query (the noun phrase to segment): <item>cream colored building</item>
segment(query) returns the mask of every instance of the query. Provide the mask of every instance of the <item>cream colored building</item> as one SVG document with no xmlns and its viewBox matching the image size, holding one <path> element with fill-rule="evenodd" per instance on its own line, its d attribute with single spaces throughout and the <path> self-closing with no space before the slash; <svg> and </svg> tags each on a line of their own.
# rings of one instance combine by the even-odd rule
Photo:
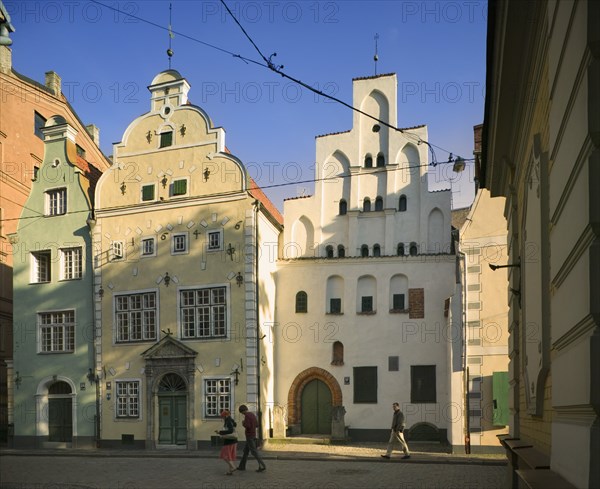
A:
<svg viewBox="0 0 600 489">
<path fill-rule="evenodd" d="M 490 190 L 491 197 L 506 197 L 504 212 L 508 225 L 509 270 L 509 354 L 510 402 L 509 439 L 504 441 L 511 465 L 509 485 L 513 486 L 546 478 L 545 487 L 600 487 L 600 432 L 599 428 L 600 344 L 600 171 L 600 64 L 599 35 L 600 3 L 594 0 L 540 2 L 505 0 L 489 3 L 488 65 L 482 160 L 479 176 L 482 185 Z"/>
<path fill-rule="evenodd" d="M 101 383 L 101 437 L 103 446 L 135 445 L 150 448 L 182 445 L 191 448 L 210 441 L 214 431 L 222 426 L 220 411 L 226 408 L 236 412 L 240 403 L 248 404 L 255 411 L 273 400 L 272 346 L 265 328 L 257 325 L 273 322 L 275 259 L 269 259 L 269 253 L 276 254 L 280 215 L 249 177 L 241 161 L 226 150 L 224 129 L 214 126 L 206 112 L 188 102 L 189 83 L 177 72 L 170 69 L 156 76 L 149 87 L 151 110 L 133 121 L 114 148 L 114 165 L 99 179 L 93 240 L 95 258 L 96 350 L 96 371 Z"/>
<path fill-rule="evenodd" d="M 450 369 L 448 346 L 451 336 L 444 315 L 445 300 L 453 293 L 455 256 L 451 250 L 450 191 L 429 192 L 427 180 L 428 152 L 426 126 L 393 129 L 364 115 L 355 113 L 351 130 L 317 137 L 316 146 L 315 196 L 284 201 L 285 226 L 277 270 L 276 323 L 276 404 L 282 408 L 281 434 L 286 427 L 288 434 L 330 434 L 334 437 L 350 436 L 354 440 L 387 440 L 392 401 L 400 401 L 411 436 L 446 440 L 452 416 L 446 412 L 451 402 L 447 381 Z M 353 79 L 353 106 L 397 128 L 397 79 L 395 74 Z"/>
</svg>

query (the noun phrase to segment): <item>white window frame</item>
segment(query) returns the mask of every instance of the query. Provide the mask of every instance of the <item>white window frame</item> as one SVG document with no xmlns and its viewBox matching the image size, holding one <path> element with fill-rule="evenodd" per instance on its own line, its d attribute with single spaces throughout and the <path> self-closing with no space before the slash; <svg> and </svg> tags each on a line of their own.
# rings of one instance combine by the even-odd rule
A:
<svg viewBox="0 0 600 489">
<path fill-rule="evenodd" d="M 74 247 L 64 248 L 60 249 L 61 259 L 61 280 L 77 280 L 83 278 L 83 248 L 75 246 Z M 69 255 L 75 254 L 75 259 L 69 259 Z M 69 265 L 69 261 L 71 261 L 70 267 Z"/>
<path fill-rule="evenodd" d="M 143 407 L 142 384 L 142 380 L 133 378 L 131 379 L 119 379 L 114 382 L 114 420 L 140 420 L 142 417 Z M 128 414 L 120 414 L 120 408 L 119 401 L 125 396 L 125 407 Z M 131 405 L 130 400 L 134 398 L 134 395 L 137 401 L 137 409 L 135 414 L 131 414 Z M 135 384 L 137 389 L 137 394 L 129 394 L 129 388 Z M 126 385 L 127 392 L 124 396 L 120 394 L 121 386 Z"/>
<path fill-rule="evenodd" d="M 75 351 L 75 335 L 76 317 L 75 310 L 71 309 L 66 310 L 44 311 L 37 313 L 38 337 L 38 354 L 72 353 Z M 45 349 L 44 336 L 47 329 L 50 335 L 50 349 Z M 66 321 L 65 314 L 69 314 L 71 321 Z M 44 317 L 50 318 L 50 322 L 43 322 Z M 59 315 L 62 316 L 62 322 L 57 320 Z M 62 344 L 58 348 L 58 343 Z"/>
<path fill-rule="evenodd" d="M 198 286 L 180 287 L 178 291 L 177 301 L 178 313 L 178 327 L 180 334 L 180 338 L 184 340 L 221 341 L 230 337 L 231 304 L 229 284 L 213 284 L 209 286 Z M 225 304 L 223 304 L 225 317 L 224 324 L 225 331 L 223 335 L 214 335 L 215 325 L 216 308 L 222 304 L 212 304 L 212 290 L 224 288 L 224 296 Z M 205 312 L 198 309 L 208 309 L 209 334 L 205 335 L 199 334 L 199 314 Z M 206 304 L 198 304 L 196 292 L 209 290 L 210 303 Z M 184 294 L 191 292 L 195 293 L 193 304 L 184 303 Z M 184 330 L 190 319 L 193 320 L 193 335 Z M 184 322 L 184 317 L 189 317 L 190 312 L 193 317 Z"/>
<path fill-rule="evenodd" d="M 210 230 L 206 232 L 206 251 L 211 252 L 221 251 L 224 249 L 223 240 L 223 231 L 221 228 L 216 230 Z M 218 234 L 219 238 L 218 239 L 219 241 L 218 246 L 211 246 L 211 236 Z"/>
<path fill-rule="evenodd" d="M 124 241 L 116 240 L 111 242 L 110 250 L 111 256 L 111 261 L 117 261 L 124 260 L 125 256 L 125 246 Z"/>
<path fill-rule="evenodd" d="M 157 255 L 157 242 L 156 238 L 152 236 L 153 237 L 145 237 L 141 239 L 140 246 L 140 255 L 142 258 L 153 257 Z M 145 250 L 145 243 L 147 242 L 152 242 L 152 253 L 146 253 Z"/>
<path fill-rule="evenodd" d="M 45 192 L 45 216 L 51 217 L 54 216 L 65 215 L 67 212 L 67 187 L 57 187 L 59 188 L 47 189 Z M 56 197 L 56 202 L 54 202 L 54 197 Z"/>
<path fill-rule="evenodd" d="M 189 238 L 189 233 L 185 232 L 178 233 L 173 233 L 171 240 L 171 254 L 176 255 L 189 254 L 189 247 L 190 243 Z M 184 237 L 185 248 L 180 250 L 176 250 L 176 245 L 177 239 Z"/>
<path fill-rule="evenodd" d="M 159 294 L 157 289 L 147 289 L 149 290 L 129 291 L 126 293 L 115 294 L 113 300 L 113 308 L 114 334 L 113 344 L 117 345 L 142 343 L 147 342 L 158 342 L 160 326 L 159 321 L 160 316 L 159 311 Z M 153 307 L 147 306 L 145 302 L 147 300 L 146 295 L 153 295 Z M 153 334 L 149 334 L 148 324 L 151 319 L 153 320 L 154 328 Z M 137 324 L 139 331 L 139 337 L 132 338 L 132 332 Z M 122 332 L 122 328 L 126 328 L 127 338 Z M 127 298 L 127 303 L 123 303 L 123 298 Z M 139 299 L 139 307 L 135 307 Z M 132 301 L 135 301 L 133 308 Z"/>
<path fill-rule="evenodd" d="M 31 258 L 31 275 L 30 279 L 31 283 L 50 283 L 52 278 L 52 261 L 51 250 L 39 250 L 37 251 L 31 252 L 30 256 Z M 40 266 L 42 262 L 47 270 L 45 274 L 46 279 L 40 279 Z M 44 256 L 44 261 L 39 259 Z"/>
<path fill-rule="evenodd" d="M 233 377 L 229 376 L 212 376 L 208 377 L 204 377 L 202 384 L 202 403 L 204 407 L 202 414 L 203 419 L 220 419 L 220 414 L 223 409 L 227 409 L 232 410 L 232 407 L 235 406 Z M 229 383 L 228 402 L 220 402 L 219 398 L 223 397 L 220 393 L 221 387 L 220 383 L 226 381 Z M 215 393 L 209 388 L 209 382 L 216 382 L 216 388 Z M 216 397 L 216 407 L 214 404 L 215 401 L 209 400 L 209 396 Z"/>
</svg>

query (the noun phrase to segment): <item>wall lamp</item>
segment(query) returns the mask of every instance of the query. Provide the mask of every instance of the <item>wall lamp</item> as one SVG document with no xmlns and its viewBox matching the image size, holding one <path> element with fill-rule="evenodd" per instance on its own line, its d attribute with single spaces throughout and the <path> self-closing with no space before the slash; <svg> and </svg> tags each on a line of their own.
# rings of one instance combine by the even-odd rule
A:
<svg viewBox="0 0 600 489">
<path fill-rule="evenodd" d="M 89 368 L 86 376 L 91 386 L 94 382 L 95 383 L 97 384 L 100 380 L 99 376 L 98 375 L 93 373 L 92 368 Z"/>
<path fill-rule="evenodd" d="M 490 269 L 493 271 L 495 271 L 500 268 L 509 268 L 513 267 L 520 268 L 520 263 L 515 263 L 517 264 L 498 265 L 489 264 Z"/>
</svg>

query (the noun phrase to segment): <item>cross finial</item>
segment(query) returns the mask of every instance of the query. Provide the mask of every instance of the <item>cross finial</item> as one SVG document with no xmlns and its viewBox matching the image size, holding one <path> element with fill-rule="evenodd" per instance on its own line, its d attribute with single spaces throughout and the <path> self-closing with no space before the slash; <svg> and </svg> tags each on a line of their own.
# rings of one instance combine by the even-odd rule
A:
<svg viewBox="0 0 600 489">
<path fill-rule="evenodd" d="M 374 58 L 375 71 L 375 75 L 377 75 L 377 71 L 378 53 L 378 42 L 379 36 L 377 32 L 374 37 L 375 43 L 375 54 L 373 60 Z"/>
</svg>

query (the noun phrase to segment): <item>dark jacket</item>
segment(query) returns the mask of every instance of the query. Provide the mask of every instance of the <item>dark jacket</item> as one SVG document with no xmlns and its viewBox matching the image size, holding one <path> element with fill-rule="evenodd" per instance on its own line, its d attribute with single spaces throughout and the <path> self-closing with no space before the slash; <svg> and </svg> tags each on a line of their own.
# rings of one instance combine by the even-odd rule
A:
<svg viewBox="0 0 600 489">
<path fill-rule="evenodd" d="M 219 435 L 232 434 L 234 430 L 237 425 L 231 416 L 227 416 L 224 421 L 224 430 L 219 431 Z M 223 444 L 226 445 L 237 443 L 237 439 L 231 439 L 223 438 Z"/>
<path fill-rule="evenodd" d="M 255 414 L 247 410 L 244 414 L 244 419 L 241 424 L 245 427 L 245 433 L 246 439 L 253 439 L 257 437 L 256 432 L 258 421 Z"/>
<path fill-rule="evenodd" d="M 403 413 L 399 410 L 394 412 L 391 429 L 396 432 L 400 431 L 404 431 L 403 430 L 405 426 L 405 418 Z"/>
</svg>

